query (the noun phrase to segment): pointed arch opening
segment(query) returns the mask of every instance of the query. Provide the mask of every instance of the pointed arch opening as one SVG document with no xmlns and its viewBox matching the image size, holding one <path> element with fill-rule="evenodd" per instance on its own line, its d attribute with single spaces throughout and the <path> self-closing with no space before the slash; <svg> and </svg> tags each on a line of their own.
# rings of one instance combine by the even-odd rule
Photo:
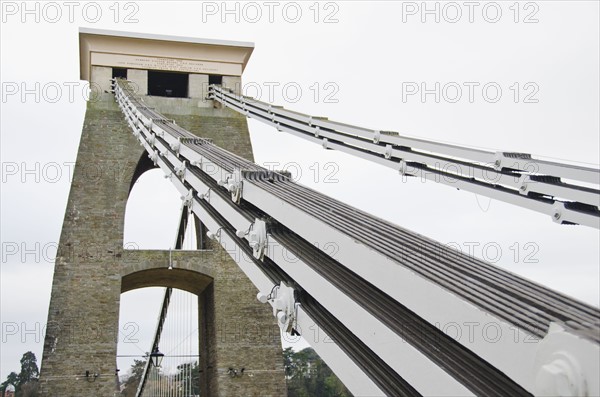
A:
<svg viewBox="0 0 600 397">
<path fill-rule="evenodd" d="M 145 386 L 151 389 L 156 387 L 185 395 L 197 395 L 201 383 L 200 378 L 205 379 L 198 369 L 207 367 L 200 352 L 200 345 L 205 346 L 206 330 L 205 306 L 211 299 L 214 273 L 212 251 L 200 251 L 205 246 L 198 237 L 204 235 L 201 222 L 182 207 L 180 195 L 172 184 L 144 153 L 139 160 L 132 177 L 124 219 L 124 255 L 121 273 L 121 295 L 117 351 L 117 364 L 121 389 L 125 395 L 134 395 L 153 344 L 166 293 L 171 294 L 169 307 L 162 330 L 159 348 L 165 356 L 162 367 L 149 370 Z"/>
</svg>

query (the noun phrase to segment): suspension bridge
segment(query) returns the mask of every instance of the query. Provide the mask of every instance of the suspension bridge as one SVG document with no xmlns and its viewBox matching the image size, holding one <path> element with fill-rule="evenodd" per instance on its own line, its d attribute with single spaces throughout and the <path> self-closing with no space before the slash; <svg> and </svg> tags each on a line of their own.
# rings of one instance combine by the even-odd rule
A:
<svg viewBox="0 0 600 397">
<path fill-rule="evenodd" d="M 469 396 L 592 396 L 600 394 L 600 310 L 449 247 L 294 182 L 288 175 L 258 166 L 223 135 L 210 137 L 186 127 L 164 113 L 173 113 L 179 98 L 156 99 L 157 89 L 147 76 L 147 88 L 140 86 L 139 69 L 154 69 L 145 59 L 125 75 L 114 74 L 133 47 L 145 57 L 165 56 L 182 57 L 156 43 L 186 43 L 189 54 L 215 64 L 219 56 L 235 59 L 242 71 L 253 47 L 246 43 L 210 42 L 87 30 L 80 33 L 83 66 L 94 81 L 94 66 L 106 90 L 106 103 L 89 105 L 82 141 L 85 160 L 109 161 L 125 155 L 134 162 L 115 199 L 123 206 L 135 179 L 146 170 L 158 166 L 181 195 L 182 209 L 173 252 L 122 253 L 124 258 L 136 256 L 136 263 L 101 272 L 100 276 L 122 280 L 113 288 L 113 300 L 126 290 L 157 285 L 166 287 L 155 332 L 136 396 L 257 395 L 285 395 L 284 376 L 277 348 L 278 331 L 292 335 L 321 335 L 307 340 L 355 396 Z M 208 105 L 194 120 L 210 129 L 216 121 L 231 126 L 249 117 L 265 123 L 282 132 L 397 170 L 400 176 L 417 177 L 486 196 L 547 215 L 549 221 L 573 227 L 600 228 L 600 169 L 539 159 L 528 153 L 489 151 L 402 136 L 394 132 L 369 129 L 306 115 L 241 95 L 223 76 L 204 78 L 206 89 L 201 94 Z M 106 395 L 117 392 L 104 360 L 114 362 L 115 348 L 107 338 L 98 345 L 74 334 L 65 348 L 59 332 L 47 332 L 41 380 L 50 396 L 73 387 L 81 395 Z M 213 326 L 220 320 L 231 321 L 231 317 L 252 319 L 254 325 L 266 324 L 271 332 L 267 338 L 257 337 L 245 344 L 219 337 Z M 80 267 L 66 263 L 55 276 L 49 319 L 59 321 L 63 299 L 58 289 L 73 284 Z M 439 328 L 439 324 L 457 323 L 494 332 L 465 332 L 453 338 Z M 91 226 L 68 206 L 65 220 L 70 232 Z M 189 253 L 180 252 L 187 230 L 192 230 L 193 250 Z M 162 80 L 165 97 L 178 90 L 176 80 Z M 102 137 L 86 137 L 86 129 L 112 131 Z M 80 363 L 100 357 L 95 370 Z M 111 61 L 95 53 L 119 52 Z M 94 192 L 82 189 L 80 204 Z M 104 323 L 110 324 L 119 314 L 114 312 Z M 100 186 L 100 195 L 115 187 Z M 72 359 L 77 348 L 84 358 Z M 97 381 L 104 393 L 92 388 Z M 177 293 L 177 288 L 198 296 Z M 105 283 L 91 278 L 93 286 Z M 168 331 L 177 336 L 163 338 Z M 79 365 L 68 365 L 68 357 Z M 113 67 L 111 76 L 102 73 Z"/>
</svg>

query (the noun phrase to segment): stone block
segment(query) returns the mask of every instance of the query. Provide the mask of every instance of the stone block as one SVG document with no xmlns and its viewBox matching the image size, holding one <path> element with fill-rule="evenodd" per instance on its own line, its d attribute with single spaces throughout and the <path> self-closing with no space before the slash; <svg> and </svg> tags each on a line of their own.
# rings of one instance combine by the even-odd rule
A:
<svg viewBox="0 0 600 397">
<path fill-rule="evenodd" d="M 127 80 L 131 81 L 135 86 L 137 95 L 143 96 L 148 94 L 148 70 L 132 69 L 127 69 Z"/>
<path fill-rule="evenodd" d="M 91 71 L 91 79 L 90 83 L 93 87 L 97 87 L 100 92 L 111 91 L 112 67 L 92 66 Z"/>
</svg>

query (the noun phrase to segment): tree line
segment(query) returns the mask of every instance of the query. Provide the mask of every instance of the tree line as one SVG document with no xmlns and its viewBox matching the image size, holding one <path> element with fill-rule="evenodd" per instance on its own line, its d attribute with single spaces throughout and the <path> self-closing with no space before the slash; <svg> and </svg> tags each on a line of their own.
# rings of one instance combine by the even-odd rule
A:
<svg viewBox="0 0 600 397">
<path fill-rule="evenodd" d="M 292 348 L 285 348 L 283 352 L 284 367 L 288 393 L 288 397 L 353 397 L 348 390 L 327 365 L 312 348 L 306 348 L 295 353 Z M 35 354 L 28 350 L 20 359 L 21 369 L 19 373 L 11 372 L 5 381 L 0 384 L 0 396 L 5 397 L 5 392 L 11 385 L 15 391 L 15 397 L 39 397 L 39 370 Z M 146 364 L 145 360 L 135 360 L 121 384 L 121 397 L 134 397 Z M 186 390 L 192 390 L 194 395 L 199 395 L 199 371 L 198 362 L 180 364 L 177 368 L 181 376 L 179 378 Z"/>
<path fill-rule="evenodd" d="M 24 353 L 20 361 L 21 367 L 20 373 L 12 372 L 8 375 L 6 380 L 0 384 L 0 388 L 1 396 L 4 397 L 7 390 L 11 385 L 14 389 L 16 397 L 39 397 L 39 368 L 37 364 L 37 359 L 34 353 L 29 351 Z"/>
<path fill-rule="evenodd" d="M 288 392 L 288 397 L 353 397 L 350 392 L 312 348 L 307 348 L 297 352 L 290 348 L 286 348 L 283 352 L 285 374 Z M 134 397 L 139 383 L 142 377 L 146 360 L 135 360 L 123 382 L 121 392 L 121 397 Z M 184 383 L 190 382 L 192 385 L 193 395 L 199 395 L 198 362 L 179 365 L 178 368 L 180 374 L 178 378 L 183 379 Z M 191 378 L 188 369 L 192 365 Z"/>
<path fill-rule="evenodd" d="M 349 391 L 334 373 L 312 348 L 306 348 L 300 351 L 296 352 L 291 348 L 287 348 L 283 350 L 285 372 L 287 383 L 288 397 L 353 397 Z"/>
</svg>

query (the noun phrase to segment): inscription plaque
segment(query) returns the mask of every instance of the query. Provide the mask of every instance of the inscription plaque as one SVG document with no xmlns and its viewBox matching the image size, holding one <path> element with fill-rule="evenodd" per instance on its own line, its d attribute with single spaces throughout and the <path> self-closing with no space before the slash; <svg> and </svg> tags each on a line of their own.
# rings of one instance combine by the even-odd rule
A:
<svg viewBox="0 0 600 397">
<path fill-rule="evenodd" d="M 190 60 L 186 59 L 167 58 L 106 53 L 91 52 L 91 64 L 97 66 L 102 66 L 126 68 L 136 69 L 157 70 L 207 74 L 215 74 L 224 75 L 241 76 L 242 68 L 240 64 L 232 64 L 220 62 Z"/>
</svg>

